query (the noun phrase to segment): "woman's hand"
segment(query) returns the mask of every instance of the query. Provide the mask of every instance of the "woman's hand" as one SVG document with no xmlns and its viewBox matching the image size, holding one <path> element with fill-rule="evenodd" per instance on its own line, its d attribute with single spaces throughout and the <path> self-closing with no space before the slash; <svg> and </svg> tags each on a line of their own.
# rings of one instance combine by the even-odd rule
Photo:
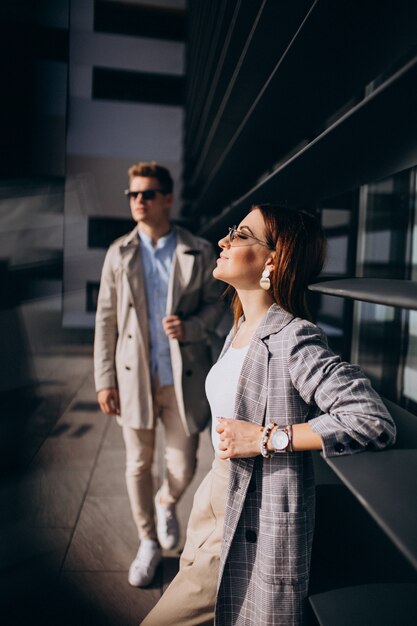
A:
<svg viewBox="0 0 417 626">
<path fill-rule="evenodd" d="M 260 454 L 260 446 L 263 430 L 261 426 L 241 420 L 218 418 L 218 424 L 215 431 L 220 434 L 219 455 L 220 459 L 254 457 Z"/>
</svg>

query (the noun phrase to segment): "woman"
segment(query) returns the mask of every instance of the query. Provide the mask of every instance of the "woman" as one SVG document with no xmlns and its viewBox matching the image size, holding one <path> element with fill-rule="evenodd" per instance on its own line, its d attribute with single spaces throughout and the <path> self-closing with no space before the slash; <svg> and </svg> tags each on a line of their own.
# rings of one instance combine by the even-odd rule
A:
<svg viewBox="0 0 417 626">
<path fill-rule="evenodd" d="M 310 322 L 305 300 L 306 287 L 321 271 L 325 254 L 325 243 L 319 224 L 310 215 L 271 205 L 258 205 L 218 243 L 222 251 L 213 275 L 235 289 L 233 304 L 236 325 L 227 338 L 222 354 L 207 377 L 206 389 L 214 421 L 213 438 L 217 454 L 211 471 L 196 492 L 179 573 L 154 609 L 144 621 L 143 626 L 191 625 L 244 626 L 303 625 L 314 522 L 314 483 L 311 450 L 322 450 L 325 457 L 356 453 L 367 448 L 381 449 L 395 441 L 395 426 L 379 397 L 359 368 L 342 361 L 328 347 L 322 331 Z"/>
</svg>

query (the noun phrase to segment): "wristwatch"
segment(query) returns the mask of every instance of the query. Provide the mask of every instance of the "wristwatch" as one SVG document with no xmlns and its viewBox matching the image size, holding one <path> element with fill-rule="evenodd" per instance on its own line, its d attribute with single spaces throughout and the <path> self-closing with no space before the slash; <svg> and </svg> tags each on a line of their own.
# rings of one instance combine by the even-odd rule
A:
<svg viewBox="0 0 417 626">
<path fill-rule="evenodd" d="M 292 449 L 291 444 L 292 439 L 291 426 L 287 426 L 283 428 L 277 428 L 271 435 L 269 441 L 274 453 L 281 453 L 293 450 Z"/>
</svg>

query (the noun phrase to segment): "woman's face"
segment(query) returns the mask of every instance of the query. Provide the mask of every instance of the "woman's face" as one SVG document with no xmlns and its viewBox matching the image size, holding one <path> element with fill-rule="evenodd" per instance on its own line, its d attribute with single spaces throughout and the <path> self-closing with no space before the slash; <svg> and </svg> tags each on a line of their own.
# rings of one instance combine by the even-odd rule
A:
<svg viewBox="0 0 417 626">
<path fill-rule="evenodd" d="M 262 245 L 265 240 L 265 226 L 262 214 L 259 209 L 254 209 L 243 219 L 237 227 L 238 233 L 232 236 L 234 241 L 230 241 L 230 234 L 218 241 L 221 250 L 220 256 L 217 260 L 217 266 L 212 273 L 214 277 L 231 285 L 236 289 L 260 289 L 259 281 L 266 264 L 273 253 L 266 245 Z"/>
</svg>

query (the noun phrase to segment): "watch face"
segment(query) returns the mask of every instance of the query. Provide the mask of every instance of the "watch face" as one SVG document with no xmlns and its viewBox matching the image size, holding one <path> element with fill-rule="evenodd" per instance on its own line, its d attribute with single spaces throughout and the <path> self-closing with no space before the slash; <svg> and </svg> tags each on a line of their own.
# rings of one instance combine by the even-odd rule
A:
<svg viewBox="0 0 417 626">
<path fill-rule="evenodd" d="M 280 451 L 284 451 L 287 447 L 289 443 L 289 438 L 287 434 L 284 430 L 276 430 L 273 434 L 271 438 L 271 444 L 276 452 Z"/>
</svg>

